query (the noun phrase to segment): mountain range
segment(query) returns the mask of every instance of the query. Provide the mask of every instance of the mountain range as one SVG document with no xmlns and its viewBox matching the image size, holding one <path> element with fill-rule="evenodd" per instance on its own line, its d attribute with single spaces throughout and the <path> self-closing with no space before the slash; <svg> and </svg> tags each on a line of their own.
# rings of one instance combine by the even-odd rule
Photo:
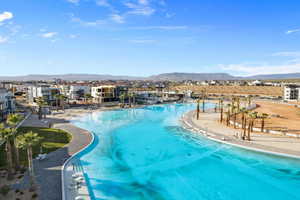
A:
<svg viewBox="0 0 300 200">
<path fill-rule="evenodd" d="M 227 73 L 181 73 L 176 72 L 172 73 L 165 73 L 146 77 L 128 76 L 119 76 L 100 74 L 71 74 L 49 75 L 42 75 L 36 74 L 20 76 L 0 76 L 0 81 L 40 81 L 38 80 L 50 81 L 56 79 L 60 79 L 68 81 L 80 80 L 84 81 L 103 80 L 146 80 L 163 81 L 168 80 L 173 81 L 194 80 L 192 81 L 215 80 L 263 80 L 286 79 L 300 79 L 300 73 L 271 74 L 257 75 L 244 77 L 240 76 L 234 76 Z"/>
</svg>

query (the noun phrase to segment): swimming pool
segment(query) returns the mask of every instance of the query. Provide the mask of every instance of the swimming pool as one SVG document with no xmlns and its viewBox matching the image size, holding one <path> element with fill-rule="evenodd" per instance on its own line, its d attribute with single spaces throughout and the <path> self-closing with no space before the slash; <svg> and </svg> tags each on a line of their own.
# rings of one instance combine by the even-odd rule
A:
<svg viewBox="0 0 300 200">
<path fill-rule="evenodd" d="M 143 108 L 108 111 L 89 114 L 82 118 L 73 120 L 72 123 L 94 133 L 95 137 L 93 144 L 76 156 L 81 161 L 87 180 L 92 199 L 112 199 L 137 200 L 141 199 L 192 200 L 233 200 L 237 199 L 248 200 L 260 199 L 265 200 L 300 200 L 300 162 L 297 160 L 261 154 L 244 150 L 215 142 L 202 138 L 194 139 L 186 130 L 182 129 L 178 120 L 186 112 L 195 108 L 195 104 L 170 104 L 164 105 L 147 106 Z M 212 103 L 205 106 L 213 107 Z"/>
</svg>

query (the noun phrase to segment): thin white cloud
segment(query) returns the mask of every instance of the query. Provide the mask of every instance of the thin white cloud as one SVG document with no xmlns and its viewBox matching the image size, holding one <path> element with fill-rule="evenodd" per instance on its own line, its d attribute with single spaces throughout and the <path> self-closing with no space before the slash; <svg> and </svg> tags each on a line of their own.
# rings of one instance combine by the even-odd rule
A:
<svg viewBox="0 0 300 200">
<path fill-rule="evenodd" d="M 142 30 L 183 30 L 188 29 L 188 26 L 142 26 L 140 27 L 134 27 L 131 29 Z"/>
<path fill-rule="evenodd" d="M 149 1 L 147 0 L 138 0 L 138 3 L 142 5 L 148 5 L 149 3 Z"/>
<path fill-rule="evenodd" d="M 166 12 L 165 17 L 169 19 L 170 18 L 174 17 L 176 15 L 173 13 L 167 13 Z"/>
<path fill-rule="evenodd" d="M 300 63 L 293 63 L 295 64 L 291 64 L 271 65 L 266 64 L 260 65 L 254 65 L 256 66 L 244 64 L 235 64 L 223 65 L 219 65 L 220 68 L 226 71 L 233 72 L 234 74 L 245 75 L 249 76 L 259 74 L 272 74 L 289 73 L 293 73 L 300 72 Z"/>
<path fill-rule="evenodd" d="M 80 0 L 66 0 L 69 2 L 75 4 L 79 4 Z"/>
<path fill-rule="evenodd" d="M 48 32 L 40 35 L 42 36 L 40 37 L 47 38 L 52 38 L 58 34 L 57 32 Z"/>
<path fill-rule="evenodd" d="M 143 8 L 139 8 L 132 10 L 126 13 L 131 14 L 138 15 L 151 16 L 156 10 L 150 7 L 147 7 Z"/>
<path fill-rule="evenodd" d="M 92 27 L 94 27 L 108 23 L 104 20 L 89 21 L 85 21 L 77 17 L 76 18 L 73 14 L 69 15 L 71 16 L 71 21 L 74 22 L 78 23 L 83 26 Z"/>
<path fill-rule="evenodd" d="M 70 33 L 69 38 L 74 39 L 78 38 L 80 36 L 75 34 L 71 34 Z"/>
<path fill-rule="evenodd" d="M 118 14 L 112 14 L 110 17 L 111 20 L 117 23 L 121 23 L 119 24 L 124 23 L 125 23 L 125 18 L 122 16 Z"/>
<path fill-rule="evenodd" d="M 129 42 L 139 44 L 146 44 L 158 42 L 156 40 L 142 39 L 136 39 L 134 40 L 129 40 Z"/>
<path fill-rule="evenodd" d="M 130 9 L 127 13 L 127 14 L 136 15 L 140 15 L 149 16 L 155 13 L 156 11 L 156 10 L 148 5 L 148 1 L 142 1 L 137 3 L 125 2 L 124 4 L 126 7 Z"/>
<path fill-rule="evenodd" d="M 289 30 L 284 33 L 289 34 L 290 34 L 298 32 L 300 32 L 300 29 L 292 29 L 294 30 Z"/>
<path fill-rule="evenodd" d="M 292 57 L 300 57 L 300 51 L 294 51 L 290 52 L 281 52 L 273 53 L 272 56 L 277 56 Z"/>
<path fill-rule="evenodd" d="M 6 37 L 0 36 L 0 44 L 2 44 L 8 42 L 8 38 Z"/>
<path fill-rule="evenodd" d="M 10 12 L 4 11 L 6 12 L 1 13 L 0 16 L 0 22 L 4 22 L 5 21 L 13 18 L 13 14 Z"/>
<path fill-rule="evenodd" d="M 109 2 L 106 0 L 96 0 L 96 3 L 98 6 L 109 7 L 111 6 Z"/>
</svg>

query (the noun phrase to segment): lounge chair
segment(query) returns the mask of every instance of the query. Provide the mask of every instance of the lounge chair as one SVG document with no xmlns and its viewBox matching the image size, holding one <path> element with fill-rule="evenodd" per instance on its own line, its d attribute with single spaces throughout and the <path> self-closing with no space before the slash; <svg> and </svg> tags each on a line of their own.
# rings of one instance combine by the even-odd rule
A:
<svg viewBox="0 0 300 200">
<path fill-rule="evenodd" d="M 45 159 L 47 154 L 39 154 L 36 159 L 39 160 L 44 160 Z"/>
<path fill-rule="evenodd" d="M 85 197 L 83 196 L 79 196 L 75 197 L 75 200 L 85 200 Z"/>
</svg>

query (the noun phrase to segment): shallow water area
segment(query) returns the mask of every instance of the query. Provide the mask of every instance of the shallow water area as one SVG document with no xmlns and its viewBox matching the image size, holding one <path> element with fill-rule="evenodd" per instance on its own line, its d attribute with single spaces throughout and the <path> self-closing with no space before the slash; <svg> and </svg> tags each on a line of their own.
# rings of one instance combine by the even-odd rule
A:
<svg viewBox="0 0 300 200">
<path fill-rule="evenodd" d="M 93 144 L 76 156 L 80 161 L 86 175 L 90 192 L 92 199 L 115 199 L 136 200 L 140 199 L 193 200 L 228 200 L 241 199 L 246 200 L 250 199 L 295 200 L 300 199 L 300 164 L 298 160 L 277 157 L 248 151 L 211 141 L 203 137 L 193 138 L 191 133 L 181 127 L 179 119 L 186 112 L 195 109 L 196 104 L 165 104 L 133 109 L 127 109 L 92 113 L 72 121 L 73 124 L 90 131 L 96 136 Z M 206 108 L 214 108 L 213 104 L 206 103 Z"/>
</svg>

